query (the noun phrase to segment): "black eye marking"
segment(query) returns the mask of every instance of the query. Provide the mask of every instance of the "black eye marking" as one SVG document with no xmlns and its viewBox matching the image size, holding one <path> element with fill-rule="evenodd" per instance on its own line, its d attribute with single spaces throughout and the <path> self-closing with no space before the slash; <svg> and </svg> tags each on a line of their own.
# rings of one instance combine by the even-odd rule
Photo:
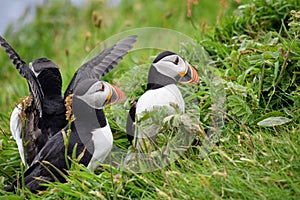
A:
<svg viewBox="0 0 300 200">
<path fill-rule="evenodd" d="M 179 57 L 177 56 L 174 62 L 174 64 L 178 65 L 179 61 Z"/>
</svg>

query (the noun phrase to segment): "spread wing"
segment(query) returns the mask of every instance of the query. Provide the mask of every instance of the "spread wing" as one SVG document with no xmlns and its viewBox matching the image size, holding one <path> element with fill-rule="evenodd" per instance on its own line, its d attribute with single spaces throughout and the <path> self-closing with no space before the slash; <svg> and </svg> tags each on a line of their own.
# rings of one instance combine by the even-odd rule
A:
<svg viewBox="0 0 300 200">
<path fill-rule="evenodd" d="M 0 43 L 1 47 L 5 50 L 10 59 L 15 66 L 18 71 L 19 71 L 20 75 L 24 77 L 27 81 L 29 86 L 30 92 L 33 97 L 33 107 L 34 107 L 39 111 L 39 115 L 41 118 L 42 114 L 42 103 L 43 97 L 44 95 L 39 82 L 33 72 L 19 56 L 15 51 L 6 41 L 1 35 L 0 38 Z"/>
<path fill-rule="evenodd" d="M 67 89 L 64 95 L 65 99 L 69 94 L 73 93 L 74 90 L 78 84 L 80 82 L 85 79 L 90 78 L 94 78 L 99 80 L 114 68 L 123 58 L 133 46 L 131 45 L 136 42 L 136 40 L 137 36 L 130 36 L 120 41 L 108 48 L 104 50 L 99 54 L 87 62 L 82 65 L 76 72 Z"/>
</svg>

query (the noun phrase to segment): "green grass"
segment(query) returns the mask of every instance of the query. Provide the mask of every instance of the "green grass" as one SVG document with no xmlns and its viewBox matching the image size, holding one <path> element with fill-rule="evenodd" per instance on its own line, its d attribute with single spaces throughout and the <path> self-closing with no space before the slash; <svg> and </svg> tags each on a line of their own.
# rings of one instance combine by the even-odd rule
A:
<svg viewBox="0 0 300 200">
<path fill-rule="evenodd" d="M 86 56 L 102 41 L 117 33 L 139 27 L 152 26 L 172 29 L 183 33 L 191 37 L 208 52 L 214 71 L 220 78 L 222 89 L 226 94 L 226 113 L 224 113 L 224 125 L 218 141 L 208 154 L 203 157 L 201 145 L 195 145 L 189 148 L 182 157 L 168 167 L 149 173 L 138 173 L 118 170 L 108 165 L 100 166 L 95 174 L 91 173 L 84 167 L 74 163 L 66 184 L 50 183 L 48 189 L 38 194 L 33 194 L 26 190 L 19 190 L 15 196 L 0 189 L 0 197 L 20 199 L 29 198 L 36 199 L 128 199 L 135 198 L 158 199 L 295 199 L 300 196 L 300 126 L 300 40 L 300 17 L 290 12 L 300 10 L 300 3 L 292 0 L 266 1 L 262 0 L 250 1 L 214 1 L 200 0 L 197 5 L 192 5 L 192 18 L 187 18 L 187 1 L 174 0 L 168 1 L 137 1 L 123 0 L 119 6 L 112 8 L 99 1 L 92 1 L 91 5 L 80 9 L 61 2 L 55 2 L 38 9 L 36 19 L 15 33 L 10 28 L 4 36 L 26 62 L 42 57 L 47 57 L 59 64 L 63 77 L 65 89 L 69 81 Z M 19 98 L 28 95 L 27 83 L 16 71 L 3 51 L 0 51 L 0 74 L 1 84 L 0 108 L 0 188 L 14 180 L 17 176 L 21 176 L 21 165 L 15 142 L 10 138 L 9 123 L 10 113 Z M 199 99 L 198 105 L 193 105 L 200 112 L 199 119 L 206 132 L 211 122 L 211 105 L 217 98 L 211 89 L 204 74 L 200 74 L 202 81 L 198 88 L 188 88 L 196 94 L 186 93 L 188 102 L 193 98 Z M 150 50 L 130 53 L 126 58 L 105 80 L 116 83 L 124 83 L 130 66 L 149 64 L 158 51 Z M 123 121 L 117 118 L 114 108 L 107 108 L 106 112 L 110 120 L 114 135 L 116 145 L 126 151 L 127 145 Z M 258 126 L 257 123 L 265 119 L 281 116 L 292 120 L 282 125 L 270 127 Z M 193 65 L 200 66 L 202 61 L 197 60 L 191 50 L 185 48 L 184 55 Z M 140 70 L 141 76 L 137 76 L 129 85 L 133 86 L 138 82 L 142 85 L 147 72 L 146 68 Z M 133 95 L 128 88 L 125 93 L 130 98 L 139 96 L 142 90 L 136 86 Z M 101 18 L 101 27 L 96 26 Z"/>
</svg>

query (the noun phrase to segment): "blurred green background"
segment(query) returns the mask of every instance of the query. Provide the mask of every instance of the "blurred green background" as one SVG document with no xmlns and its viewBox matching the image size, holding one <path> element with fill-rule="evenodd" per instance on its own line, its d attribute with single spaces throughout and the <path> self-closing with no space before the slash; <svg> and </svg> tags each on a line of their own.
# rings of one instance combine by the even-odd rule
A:
<svg viewBox="0 0 300 200">
<path fill-rule="evenodd" d="M 27 63 L 39 57 L 48 57 L 60 67 L 63 78 L 63 88 L 66 88 L 75 71 L 94 48 L 107 38 L 124 31 L 142 27 L 158 27 L 171 29 L 184 33 L 193 39 L 206 50 L 223 82 L 227 97 L 226 102 L 225 124 L 219 142 L 205 158 L 200 157 L 201 145 L 192 146 L 182 158 L 170 166 L 152 173 L 137 174 L 121 171 L 105 166 L 101 166 L 101 173 L 92 174 L 79 165 L 70 171 L 70 179 L 67 184 L 52 183 L 48 190 L 37 195 L 24 190 L 18 190 L 16 197 L 0 189 L 0 193 L 4 198 L 83 199 L 129 199 L 134 198 L 161 199 L 297 199 L 300 194 L 300 158 L 300 133 L 299 129 L 300 119 L 300 54 L 299 34 L 300 30 L 300 14 L 292 14 L 291 10 L 300 11 L 300 2 L 292 0 L 183 0 L 153 1 L 135 0 L 122 0 L 118 5 L 112 6 L 106 1 L 88 0 L 85 6 L 78 7 L 66 1 L 47 1 L 36 7 L 36 14 L 33 20 L 24 26 L 20 26 L 25 18 L 22 17 L 7 29 L 4 36 Z M 22 167 L 15 143 L 10 137 L 9 124 L 10 113 L 20 97 L 28 96 L 28 88 L 26 82 L 18 73 L 2 49 L 0 59 L 0 188 L 21 175 Z M 142 51 L 136 54 L 129 54 L 119 66 L 104 79 L 112 82 L 117 81 L 120 76 L 125 73 L 130 65 L 149 63 L 157 51 Z M 200 121 L 204 127 L 208 126 L 211 102 L 211 94 L 207 85 L 202 82 L 196 95 L 199 100 Z M 117 144 L 126 144 L 126 137 L 123 129 L 115 123 L 113 114 L 108 111 Z M 279 125 L 272 119 L 270 128 L 256 124 L 270 117 L 282 117 L 289 120 Z"/>
</svg>

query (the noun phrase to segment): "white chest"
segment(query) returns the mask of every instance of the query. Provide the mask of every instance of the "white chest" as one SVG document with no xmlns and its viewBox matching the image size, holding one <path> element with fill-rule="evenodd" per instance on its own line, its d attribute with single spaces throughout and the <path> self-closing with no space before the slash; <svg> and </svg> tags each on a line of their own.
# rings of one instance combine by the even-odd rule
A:
<svg viewBox="0 0 300 200">
<path fill-rule="evenodd" d="M 185 110 L 184 100 L 180 91 L 177 87 L 177 86 L 173 84 L 164 87 L 152 90 L 149 90 L 142 95 L 139 99 L 137 103 L 136 110 L 136 114 L 138 115 L 144 111 L 146 111 L 144 110 L 150 111 L 156 106 L 165 106 L 169 107 L 170 112 L 173 113 L 175 109 L 169 104 L 172 103 L 177 104 L 182 112 L 186 111 Z"/>
<path fill-rule="evenodd" d="M 103 162 L 110 152 L 113 146 L 113 136 L 109 125 L 107 122 L 107 125 L 105 127 L 96 129 L 92 132 L 92 138 L 94 145 L 94 152 L 91 160 L 87 167 L 92 170 L 93 170 L 97 167 L 98 163 L 97 165 L 98 162 Z"/>
</svg>

